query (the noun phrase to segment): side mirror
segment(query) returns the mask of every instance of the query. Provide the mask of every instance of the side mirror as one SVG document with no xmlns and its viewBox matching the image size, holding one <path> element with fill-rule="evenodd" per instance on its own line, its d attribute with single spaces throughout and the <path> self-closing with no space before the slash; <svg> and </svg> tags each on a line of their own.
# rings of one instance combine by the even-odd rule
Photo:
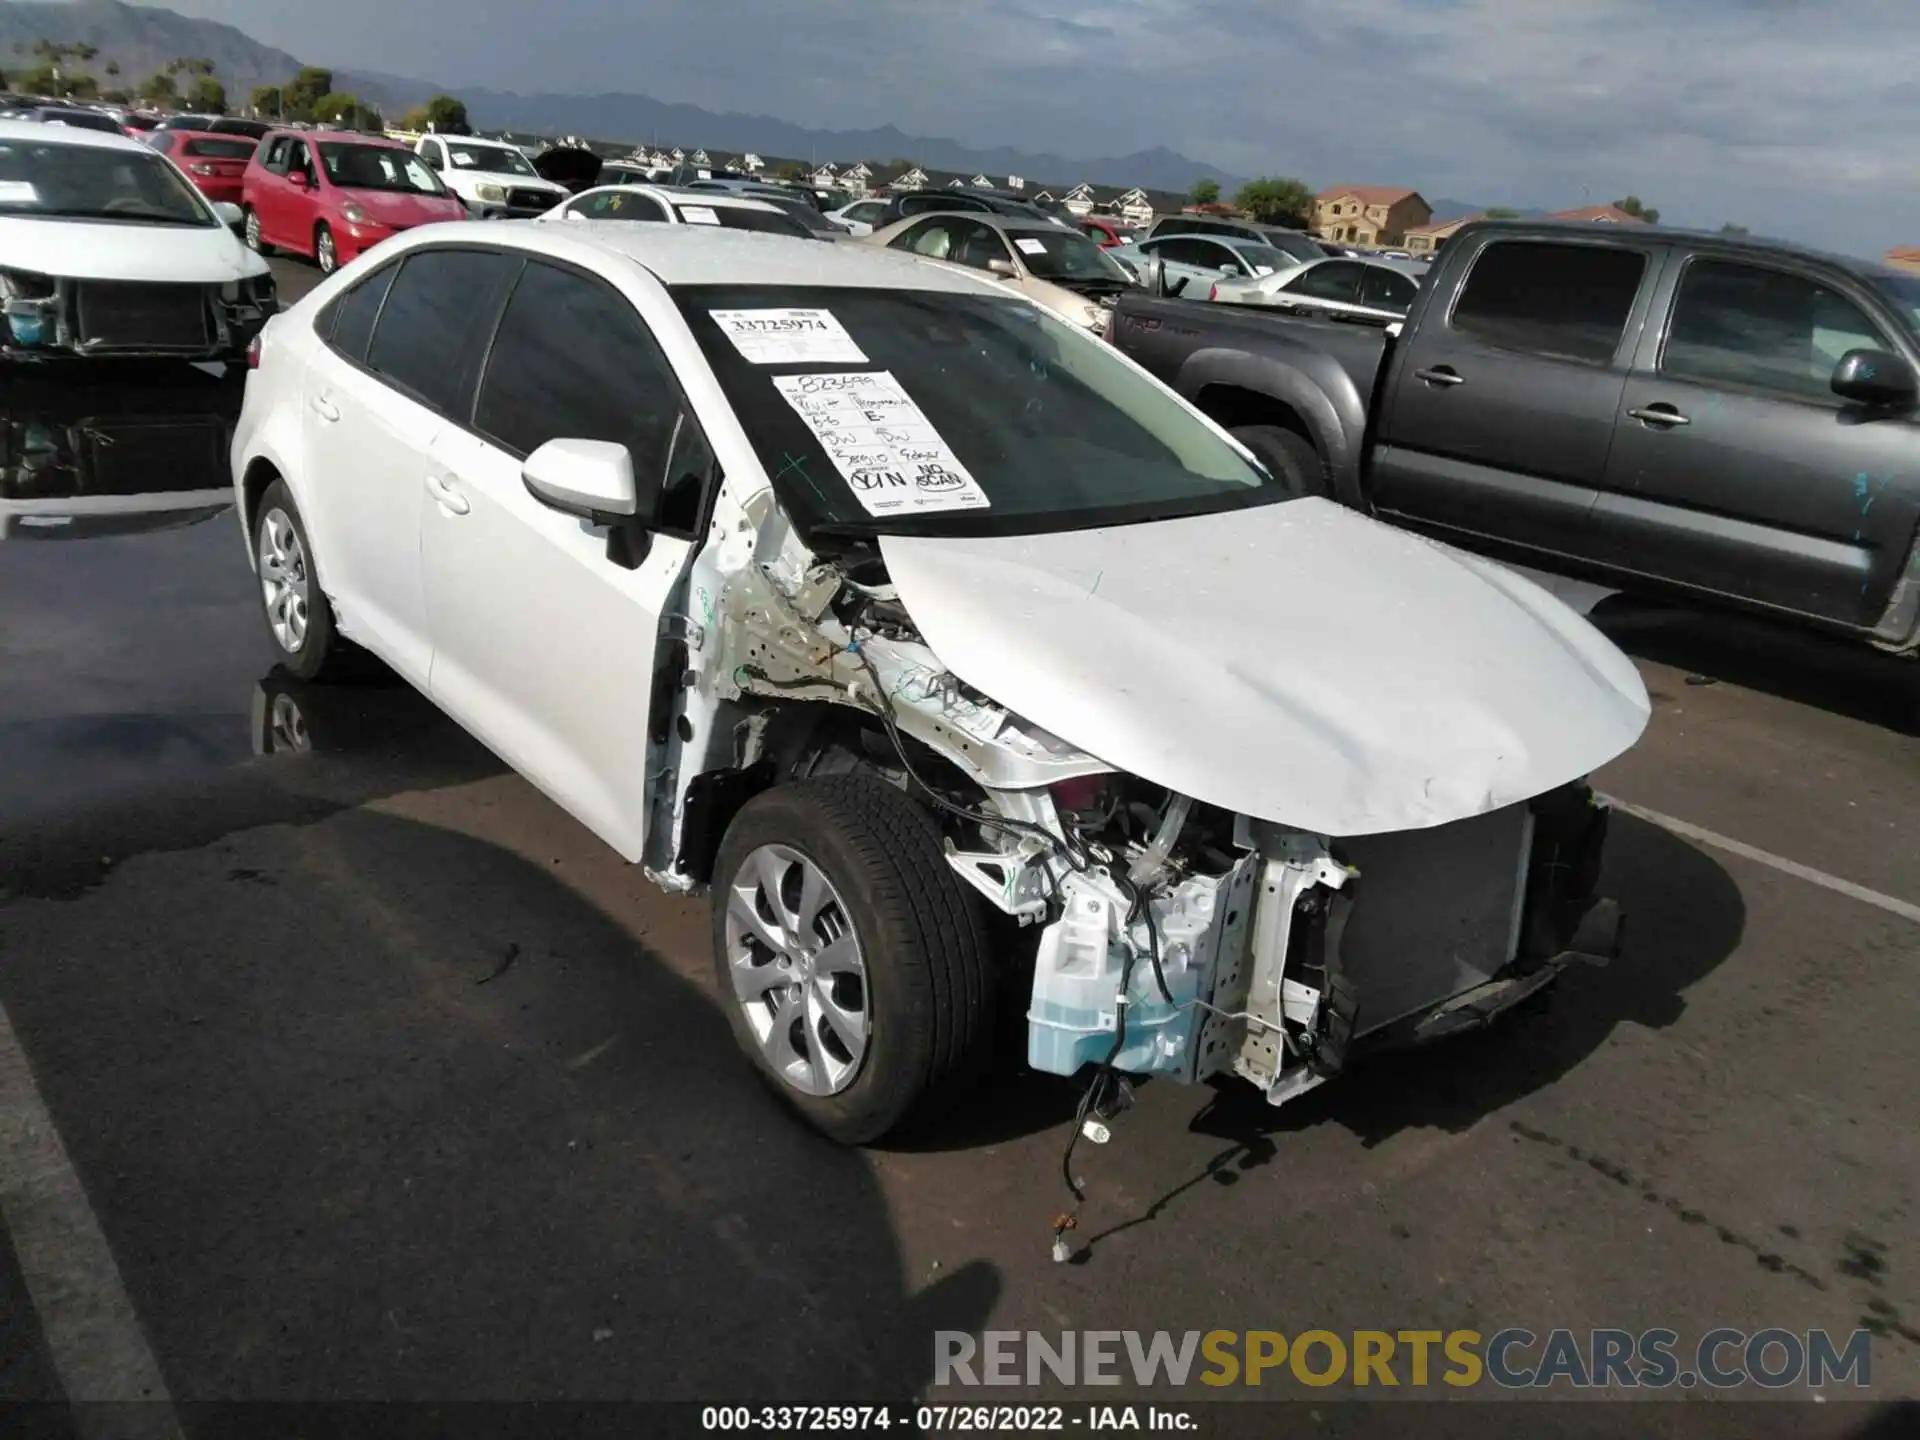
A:
<svg viewBox="0 0 1920 1440">
<path fill-rule="evenodd" d="M 240 206 L 229 202 L 216 202 L 213 206 L 216 215 L 222 223 L 231 228 L 237 228 L 243 224 L 244 214 Z"/>
<path fill-rule="evenodd" d="M 1010 279 L 1017 278 L 1018 272 L 1011 261 L 1003 258 L 994 258 L 987 261 L 987 271 L 1003 279 Z"/>
<path fill-rule="evenodd" d="M 1217 267 L 1218 273 L 1229 278 L 1241 278 L 1242 272 L 1239 266 L 1231 262 L 1226 262 Z"/>
<path fill-rule="evenodd" d="M 606 553 L 610 562 L 634 570 L 644 560 L 648 544 L 646 529 L 657 512 L 660 496 L 659 476 L 636 479 L 630 452 L 623 444 L 583 439 L 563 438 L 549 441 L 528 456 L 522 471 L 523 484 L 534 498 L 553 509 L 583 519 L 593 526 L 609 528 Z"/>
<path fill-rule="evenodd" d="M 1831 390 L 1843 398 L 1872 407 L 1886 408 L 1912 406 L 1920 399 L 1920 383 L 1912 366 L 1902 357 L 1877 349 L 1860 348 L 1848 351 L 1836 367 L 1831 380 Z"/>
</svg>

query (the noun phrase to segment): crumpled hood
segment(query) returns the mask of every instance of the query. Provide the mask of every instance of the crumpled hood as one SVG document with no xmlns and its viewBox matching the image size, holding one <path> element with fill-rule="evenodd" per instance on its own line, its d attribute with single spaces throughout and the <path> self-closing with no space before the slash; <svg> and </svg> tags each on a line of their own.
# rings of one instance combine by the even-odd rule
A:
<svg viewBox="0 0 1920 1440">
<path fill-rule="evenodd" d="M 1582 777 L 1632 746 L 1646 727 L 1650 703 L 1636 668 L 1599 632 L 1544 590 L 1501 567 L 1380 524 L 1324 499 L 1302 499 L 1251 509 L 1149 524 L 1032 536 L 976 539 L 884 537 L 880 545 L 893 582 L 927 643 L 954 674 L 1005 707 L 1120 770 L 1228 810 L 1334 837 L 1430 827 L 1500 808 Z"/>
<path fill-rule="evenodd" d="M 192 227 L 82 220 L 49 220 L 8 217 L 0 220 L 0 266 L 67 278 L 182 283 L 223 283 L 267 272 L 268 264 L 252 252 L 225 226 Z"/>
</svg>

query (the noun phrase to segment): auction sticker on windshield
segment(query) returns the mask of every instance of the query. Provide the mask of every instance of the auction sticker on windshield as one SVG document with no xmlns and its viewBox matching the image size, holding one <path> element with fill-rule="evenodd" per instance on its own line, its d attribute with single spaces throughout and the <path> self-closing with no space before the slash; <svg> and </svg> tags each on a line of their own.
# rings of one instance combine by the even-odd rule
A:
<svg viewBox="0 0 1920 1440">
<path fill-rule="evenodd" d="M 1016 238 L 1015 243 L 1022 253 L 1033 255 L 1046 255 L 1046 247 L 1043 241 L 1029 237 Z"/>
<path fill-rule="evenodd" d="M 718 226 L 720 222 L 715 211 L 708 207 L 682 206 L 679 211 L 685 223 Z"/>
<path fill-rule="evenodd" d="M 37 204 L 39 197 L 35 186 L 32 182 L 7 180 L 0 182 L 0 203 Z"/>
<path fill-rule="evenodd" d="M 868 359 L 834 315 L 825 309 L 790 309 L 717 310 L 708 312 L 725 335 L 748 361 L 757 364 L 866 364 Z"/>
<path fill-rule="evenodd" d="M 772 377 L 775 385 L 808 427 L 870 515 L 891 516 L 988 507 L 991 502 L 920 409 L 889 371 Z"/>
</svg>

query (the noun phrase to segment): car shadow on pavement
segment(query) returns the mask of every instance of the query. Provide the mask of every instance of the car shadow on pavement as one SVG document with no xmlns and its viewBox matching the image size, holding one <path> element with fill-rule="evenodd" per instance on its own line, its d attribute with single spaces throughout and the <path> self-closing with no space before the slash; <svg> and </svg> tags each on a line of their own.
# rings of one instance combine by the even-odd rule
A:
<svg viewBox="0 0 1920 1440">
<path fill-rule="evenodd" d="M 1879 652 L 1861 643 L 1845 641 L 1743 615 L 1686 608 L 1615 596 L 1596 607 L 1589 618 L 1617 645 L 1636 657 L 1679 668 L 1712 681 L 1723 681 L 1909 735 L 1920 734 L 1920 662 Z"/>
<path fill-rule="evenodd" d="M 1002 1288 L 996 1268 L 980 1261 L 917 1290 L 908 1285 L 884 1200 L 864 1156 L 819 1139 L 788 1114 L 738 1054 L 723 1013 L 648 940 L 651 923 L 563 881 L 549 860 L 409 816 L 348 803 L 336 780 L 329 813 L 276 824 L 283 787 L 278 759 L 233 772 L 263 796 L 231 803 L 261 823 L 129 857 L 71 900 L 17 898 L 0 905 L 1 993 L 176 1400 L 725 1400 L 729 1403 L 908 1399 L 929 1380 L 934 1329 L 980 1330 Z M 430 750 L 452 743 L 441 725 L 416 738 Z M 327 749 L 308 713 L 308 745 Z"/>
<path fill-rule="evenodd" d="M 1605 968 L 1578 966 L 1565 973 L 1544 1005 L 1526 1006 L 1479 1032 L 1366 1060 L 1335 1081 L 1277 1109 L 1242 1081 L 1222 1080 L 1191 1123 L 1191 1131 L 1230 1142 L 1201 1167 L 1133 1218 L 1089 1238 L 1089 1244 L 1158 1217 L 1176 1197 L 1207 1181 L 1226 1185 L 1277 1157 L 1275 1137 L 1330 1124 L 1344 1127 L 1372 1148 L 1413 1127 L 1463 1132 L 1496 1112 L 1557 1082 L 1602 1046 L 1622 1023 L 1660 1030 L 1676 1022 L 1686 1009 L 1685 991 L 1735 953 L 1744 932 L 1746 912 L 1737 884 L 1711 856 L 1659 828 L 1617 811 L 1612 818 L 1602 890 L 1619 901 L 1626 918 L 1623 953 Z"/>
</svg>

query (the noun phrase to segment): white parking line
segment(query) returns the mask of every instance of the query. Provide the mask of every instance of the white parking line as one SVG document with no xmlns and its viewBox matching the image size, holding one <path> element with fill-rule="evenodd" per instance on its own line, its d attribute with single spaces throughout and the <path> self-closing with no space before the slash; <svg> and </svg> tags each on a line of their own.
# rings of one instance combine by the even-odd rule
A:
<svg viewBox="0 0 1920 1440">
<path fill-rule="evenodd" d="M 0 1006 L 0 1210 L 57 1374 L 82 1434 L 178 1435 L 179 1429 L 159 1368 L 145 1338 L 111 1252 L 37 1086 L 4 1006 Z M 96 1408 L 100 1402 L 140 1402 L 110 1411 Z"/>
<path fill-rule="evenodd" d="M 1607 804 L 1685 838 L 1734 854 L 1913 922 L 1920 923 L 1920 905 L 1887 895 L 1661 813 L 1609 796 L 1600 796 Z"/>
</svg>

